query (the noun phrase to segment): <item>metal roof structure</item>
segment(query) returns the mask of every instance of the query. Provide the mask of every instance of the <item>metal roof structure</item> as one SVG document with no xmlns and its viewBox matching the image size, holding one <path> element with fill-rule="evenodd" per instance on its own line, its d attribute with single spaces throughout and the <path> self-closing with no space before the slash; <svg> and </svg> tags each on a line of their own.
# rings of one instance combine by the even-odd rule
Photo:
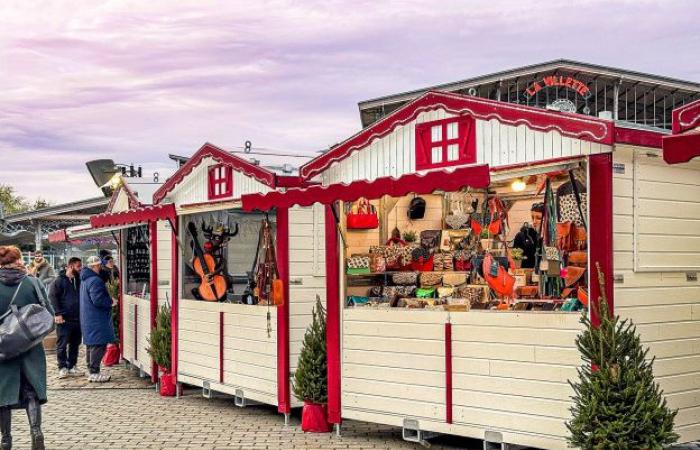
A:
<svg viewBox="0 0 700 450">
<path fill-rule="evenodd" d="M 559 59 L 480 76 L 363 101 L 358 104 L 363 128 L 367 126 L 409 101 L 419 97 L 429 91 L 442 91 L 473 95 L 496 100 L 533 106 L 548 107 L 556 100 L 563 99 L 570 102 L 578 113 L 597 116 L 607 111 L 612 119 L 629 122 L 639 126 L 670 129 L 671 123 L 671 113 L 673 109 L 700 98 L 700 83 L 634 71 L 564 59 Z M 588 96 L 584 98 L 576 93 L 577 84 L 565 86 L 559 83 L 551 89 L 535 90 L 534 95 L 527 95 L 534 82 L 543 85 L 542 79 L 549 76 L 571 78 L 584 87 Z"/>
</svg>

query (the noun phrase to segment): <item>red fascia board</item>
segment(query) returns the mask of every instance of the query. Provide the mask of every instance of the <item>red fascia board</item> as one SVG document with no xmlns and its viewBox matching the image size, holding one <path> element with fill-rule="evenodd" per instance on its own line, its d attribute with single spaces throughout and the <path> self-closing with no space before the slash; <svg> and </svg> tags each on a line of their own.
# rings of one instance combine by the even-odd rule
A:
<svg viewBox="0 0 700 450">
<path fill-rule="evenodd" d="M 645 147 L 660 148 L 662 147 L 662 139 L 666 134 L 655 131 L 619 127 L 615 126 L 615 144 L 625 144 L 636 145 Z"/>
<path fill-rule="evenodd" d="M 687 104 L 673 110 L 672 115 L 672 133 L 675 134 L 681 133 L 695 128 L 700 127 L 700 100 L 695 101 Z"/>
<path fill-rule="evenodd" d="M 298 176 L 284 176 L 278 175 L 276 178 L 276 186 L 282 188 L 297 188 L 306 187 L 311 185 L 311 183 L 307 183 L 302 177 Z"/>
<path fill-rule="evenodd" d="M 477 165 L 458 168 L 452 171 L 446 170 L 433 171 L 422 174 L 408 174 L 398 178 L 388 177 L 378 178 L 372 181 L 363 180 L 354 182 L 350 184 L 335 184 L 327 186 L 318 185 L 303 189 L 290 189 L 285 192 L 275 191 L 265 194 L 251 194 L 242 196 L 242 206 L 245 211 L 260 210 L 265 211 L 275 208 L 288 208 L 294 205 L 309 206 L 315 203 L 330 204 L 338 200 L 350 202 L 360 198 L 375 199 L 386 195 L 394 197 L 400 197 L 410 193 L 423 194 L 431 193 L 437 190 L 456 191 L 466 186 L 474 188 L 486 188 L 490 183 L 490 171 L 488 165 Z"/>
<path fill-rule="evenodd" d="M 700 132 L 689 132 L 687 133 L 663 137 L 663 155 L 664 161 L 668 164 L 676 164 L 689 162 L 692 158 L 700 157 Z"/>
<path fill-rule="evenodd" d="M 218 163 L 232 167 L 233 169 L 253 178 L 273 189 L 276 187 L 276 175 L 272 172 L 251 163 L 209 143 L 205 143 L 189 160 L 154 193 L 153 200 L 156 204 L 163 200 L 166 195 L 170 192 L 188 175 L 198 166 L 205 157 L 211 157 Z"/>
<path fill-rule="evenodd" d="M 470 96 L 440 92 L 429 92 L 410 102 L 301 167 L 300 173 L 303 178 L 309 179 L 330 167 L 332 163 L 346 158 L 355 151 L 367 146 L 373 140 L 387 135 L 397 127 L 404 125 L 415 119 L 421 112 L 442 109 L 457 115 L 470 115 L 478 119 L 487 120 L 494 119 L 509 125 L 524 125 L 534 130 L 543 131 L 556 130 L 567 136 L 608 145 L 612 145 L 614 141 L 613 122 L 606 120 L 574 114 L 553 111 Z"/>
<path fill-rule="evenodd" d="M 175 216 L 175 206 L 171 203 L 160 205 L 151 205 L 136 209 L 117 213 L 110 214 L 106 213 L 93 216 L 90 219 L 91 227 L 97 228 L 135 224 L 151 222 L 151 221 L 173 219 Z"/>
</svg>

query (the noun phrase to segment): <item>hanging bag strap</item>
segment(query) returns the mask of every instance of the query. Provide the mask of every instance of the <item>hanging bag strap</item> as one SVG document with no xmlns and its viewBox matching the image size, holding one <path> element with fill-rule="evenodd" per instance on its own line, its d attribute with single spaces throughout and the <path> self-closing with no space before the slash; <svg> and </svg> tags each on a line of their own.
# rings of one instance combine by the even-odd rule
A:
<svg viewBox="0 0 700 450">
<path fill-rule="evenodd" d="M 15 291 L 9 304 L 8 307 L 7 311 L 1 316 L 0 317 L 0 322 L 1 322 L 9 315 L 13 312 L 17 310 L 16 306 L 14 304 L 15 300 L 22 285 L 26 278 L 25 276 L 20 282 L 15 290 Z"/>
</svg>

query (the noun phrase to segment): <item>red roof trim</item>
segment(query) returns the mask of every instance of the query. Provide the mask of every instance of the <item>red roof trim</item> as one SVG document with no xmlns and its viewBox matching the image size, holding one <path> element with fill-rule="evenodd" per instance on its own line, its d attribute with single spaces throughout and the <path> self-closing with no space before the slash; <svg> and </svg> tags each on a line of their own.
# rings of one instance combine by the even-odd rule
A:
<svg viewBox="0 0 700 450">
<path fill-rule="evenodd" d="M 663 155 L 664 161 L 668 164 L 676 164 L 689 162 L 692 158 L 700 157 L 700 132 L 688 132 L 683 134 L 667 136 L 663 137 Z"/>
<path fill-rule="evenodd" d="M 309 185 L 305 180 L 298 176 L 285 176 L 277 175 L 277 187 L 285 188 L 298 187 L 305 187 Z"/>
<path fill-rule="evenodd" d="M 700 99 L 673 110 L 672 115 L 672 131 L 674 135 L 695 128 L 700 127 Z"/>
<path fill-rule="evenodd" d="M 98 228 L 119 226 L 144 223 L 157 220 L 162 220 L 173 219 L 175 216 L 175 205 L 170 203 L 159 205 L 150 205 L 128 211 L 113 213 L 105 213 L 93 216 L 90 219 L 91 226 L 96 229 Z"/>
<path fill-rule="evenodd" d="M 658 148 L 662 148 L 662 139 L 665 135 L 664 133 L 653 131 L 619 127 L 615 127 L 615 142 L 617 143 L 635 145 L 646 147 Z"/>
<path fill-rule="evenodd" d="M 205 157 L 211 157 L 217 162 L 231 167 L 235 170 L 240 172 L 257 180 L 271 188 L 275 188 L 276 184 L 276 175 L 272 172 L 251 163 L 209 143 L 205 143 L 189 160 L 154 193 L 153 199 L 154 203 L 158 203 L 164 199 L 166 195 L 172 191 L 178 184 L 198 166 Z"/>
<path fill-rule="evenodd" d="M 398 178 L 388 177 L 377 178 L 373 181 L 362 180 L 347 184 L 334 184 L 327 186 L 317 185 L 302 189 L 292 188 L 285 192 L 275 191 L 265 194 L 251 194 L 242 196 L 242 206 L 245 211 L 260 210 L 265 211 L 274 208 L 288 208 L 294 205 L 309 206 L 315 203 L 330 204 L 338 200 L 350 202 L 360 198 L 375 199 L 387 195 L 395 197 L 403 196 L 410 193 L 423 194 L 431 193 L 437 190 L 456 191 L 466 186 L 477 188 L 486 188 L 490 183 L 490 173 L 488 164 L 472 166 L 460 167 L 452 171 L 447 169 L 420 174 L 407 174 Z"/>
<path fill-rule="evenodd" d="M 327 169 L 332 163 L 346 158 L 355 151 L 367 146 L 373 140 L 386 135 L 396 128 L 413 120 L 422 112 L 438 109 L 443 109 L 458 115 L 471 115 L 479 119 L 488 120 L 494 118 L 506 124 L 515 125 L 523 124 L 533 129 L 541 131 L 557 130 L 564 135 L 609 145 L 613 144 L 613 122 L 605 120 L 573 114 L 550 111 L 539 108 L 518 105 L 475 97 L 441 92 L 429 92 L 408 103 L 372 125 L 356 134 L 330 150 L 302 166 L 300 170 L 301 176 L 308 179 Z"/>
</svg>

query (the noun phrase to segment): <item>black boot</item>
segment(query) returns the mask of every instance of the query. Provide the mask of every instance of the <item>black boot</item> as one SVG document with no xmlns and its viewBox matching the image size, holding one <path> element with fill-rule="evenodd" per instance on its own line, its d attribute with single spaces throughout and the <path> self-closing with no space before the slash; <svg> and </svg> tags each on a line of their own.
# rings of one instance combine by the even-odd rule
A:
<svg viewBox="0 0 700 450">
<path fill-rule="evenodd" d="M 12 450 L 11 421 L 11 410 L 7 407 L 0 407 L 0 432 L 2 437 L 0 441 L 0 448 L 3 450 Z"/>
<path fill-rule="evenodd" d="M 45 450 L 44 441 L 44 437 L 41 428 L 41 406 L 38 399 L 34 395 L 29 398 L 27 405 L 27 413 L 29 421 L 32 445 L 31 450 Z"/>
</svg>

